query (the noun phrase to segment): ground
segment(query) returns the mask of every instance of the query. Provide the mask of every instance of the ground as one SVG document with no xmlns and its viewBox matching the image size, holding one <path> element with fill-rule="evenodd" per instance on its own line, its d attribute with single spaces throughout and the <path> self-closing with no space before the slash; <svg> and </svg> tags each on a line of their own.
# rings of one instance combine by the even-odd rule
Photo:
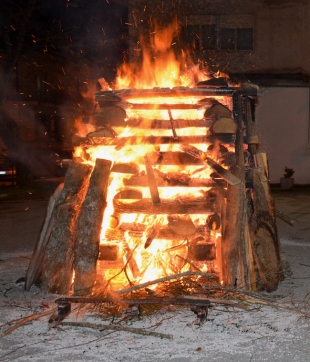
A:
<svg viewBox="0 0 310 362">
<path fill-rule="evenodd" d="M 210 310 L 207 321 L 199 328 L 193 324 L 195 316 L 189 308 L 165 309 L 161 312 L 127 324 L 132 327 L 149 329 L 160 333 L 172 335 L 174 339 L 169 339 L 108 330 L 103 331 L 69 326 L 49 327 L 48 316 L 27 323 L 6 336 L 0 336 L 0 361 L 118 361 L 155 361 L 159 362 L 218 361 L 242 362 L 259 361 L 309 361 L 310 311 L 309 299 L 310 285 L 310 232 L 310 188 L 297 188 L 287 193 L 273 187 L 272 192 L 275 199 L 277 209 L 295 221 L 295 226 L 291 226 L 277 217 L 277 222 L 282 252 L 289 263 L 293 274 L 288 273 L 275 292 L 268 294 L 268 303 L 262 304 L 267 293 L 261 293 L 261 303 L 248 304 L 248 309 L 227 307 L 215 304 Z M 24 277 L 44 218 L 49 197 L 57 184 L 57 182 L 28 190 L 12 192 L 12 189 L 1 189 L 0 195 L 0 333 L 10 327 L 7 322 L 55 307 L 54 301 L 59 296 L 43 294 L 39 288 L 33 287 L 30 292 L 24 292 Z M 102 321 L 96 314 L 77 309 L 69 316 L 68 321 L 85 321 L 96 323 L 110 324 L 111 320 Z"/>
</svg>

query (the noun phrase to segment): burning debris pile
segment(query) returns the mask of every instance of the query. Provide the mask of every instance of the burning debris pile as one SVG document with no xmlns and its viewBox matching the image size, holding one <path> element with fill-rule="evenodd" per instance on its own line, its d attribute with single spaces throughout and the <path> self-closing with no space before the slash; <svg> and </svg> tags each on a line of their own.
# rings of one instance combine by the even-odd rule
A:
<svg viewBox="0 0 310 362">
<path fill-rule="evenodd" d="M 278 237 L 263 155 L 259 153 L 252 117 L 253 90 L 232 87 L 218 88 L 198 83 L 196 88 L 183 88 L 139 90 L 100 91 L 95 95 L 100 107 L 96 115 L 100 126 L 98 131 L 90 133 L 78 149 L 66 176 L 63 190 L 56 196 L 49 220 L 42 231 L 40 244 L 34 254 L 27 278 L 27 288 L 38 281 L 45 291 L 68 295 L 73 281 L 75 295 L 91 295 L 95 287 L 115 290 L 156 279 L 191 271 L 212 274 L 221 285 L 258 289 L 275 290 L 281 277 Z"/>
<path fill-rule="evenodd" d="M 224 78 L 200 79 L 199 69 L 195 68 L 178 75 L 170 86 L 157 87 L 151 82 L 148 89 L 139 77 L 123 77 L 123 82 L 118 81 L 118 89 L 110 90 L 106 82 L 102 82 L 104 89 L 96 93 L 96 100 L 100 107 L 95 114 L 95 131 L 87 134 L 75 151 L 75 156 L 66 175 L 64 184 L 53 195 L 42 231 L 27 274 L 26 289 L 29 290 L 32 284 L 40 284 L 45 291 L 61 294 L 90 295 L 119 291 L 130 287 L 172 278 L 182 278 L 185 273 L 192 272 L 195 280 L 208 276 L 220 286 L 236 286 L 247 289 L 274 291 L 282 277 L 279 247 L 273 202 L 269 192 L 267 161 L 264 154 L 260 153 L 254 119 L 255 88 L 230 87 Z M 153 81 L 167 56 L 168 48 L 160 44 L 155 66 L 148 76 Z M 169 76 L 175 75 L 175 68 L 169 68 Z"/>
</svg>

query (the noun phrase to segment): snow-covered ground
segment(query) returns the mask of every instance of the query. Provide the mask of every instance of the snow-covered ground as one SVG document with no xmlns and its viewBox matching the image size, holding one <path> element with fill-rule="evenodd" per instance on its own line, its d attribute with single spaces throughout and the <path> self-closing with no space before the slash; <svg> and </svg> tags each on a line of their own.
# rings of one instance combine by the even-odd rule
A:
<svg viewBox="0 0 310 362">
<path fill-rule="evenodd" d="M 285 193 L 275 193 L 276 208 L 297 220 L 294 228 L 279 220 L 278 225 L 283 253 L 290 264 L 293 274 L 280 283 L 278 290 L 268 295 L 271 300 L 267 305 L 249 303 L 249 308 L 245 309 L 215 304 L 210 308 L 207 321 L 199 328 L 194 324 L 195 314 L 187 307 L 171 309 L 167 307 L 158 312 L 134 321 L 121 321 L 122 325 L 173 335 L 173 339 L 135 334 L 123 331 L 99 330 L 94 329 L 60 325 L 56 328 L 50 328 L 47 316 L 31 321 L 5 336 L 0 337 L 0 361 L 141 361 L 175 362 L 202 361 L 236 361 L 240 362 L 261 361 L 310 361 L 310 318 L 305 313 L 310 315 L 310 237 L 309 228 L 310 192 Z M 25 276 L 32 250 L 25 246 L 10 253 L 6 247 L 0 258 L 0 323 L 2 332 L 11 326 L 6 323 L 56 306 L 55 299 L 59 296 L 45 295 L 34 286 L 29 293 L 24 291 L 24 283 L 18 279 Z M 23 214 L 12 207 L 6 212 L 5 202 L 0 205 L 1 222 L 0 227 L 1 243 L 6 241 L 13 235 L 5 237 L 4 230 L 8 230 L 8 222 L 18 218 L 19 223 L 23 223 Z M 86 322 L 108 324 L 113 320 L 102 320 L 97 314 L 82 310 L 73 304 L 73 311 L 65 321 Z M 37 208 L 37 214 L 41 216 L 40 209 L 44 206 L 42 200 L 38 200 L 42 205 Z M 24 217 L 28 224 L 31 220 L 28 215 Z M 30 207 L 36 208 L 35 200 Z M 33 223 L 39 223 L 37 218 Z"/>
</svg>

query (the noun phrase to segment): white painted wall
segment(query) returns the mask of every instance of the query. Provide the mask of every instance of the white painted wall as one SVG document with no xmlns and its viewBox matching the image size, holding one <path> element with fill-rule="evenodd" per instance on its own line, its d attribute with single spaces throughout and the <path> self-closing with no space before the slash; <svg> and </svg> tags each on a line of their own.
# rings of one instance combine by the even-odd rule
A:
<svg viewBox="0 0 310 362">
<path fill-rule="evenodd" d="M 309 87 L 269 87 L 259 89 L 258 98 L 259 101 L 256 107 L 256 121 L 262 150 L 266 152 L 268 157 L 270 176 L 270 183 L 279 183 L 280 177 L 283 177 L 283 170 L 285 166 L 295 169 L 294 179 L 296 184 L 310 184 L 310 152 L 309 129 Z"/>
</svg>

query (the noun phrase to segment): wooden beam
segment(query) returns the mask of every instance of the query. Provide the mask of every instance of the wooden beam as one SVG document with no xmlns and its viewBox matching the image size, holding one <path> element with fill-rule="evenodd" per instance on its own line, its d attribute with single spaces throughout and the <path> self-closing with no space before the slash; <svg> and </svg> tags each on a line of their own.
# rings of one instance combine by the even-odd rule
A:
<svg viewBox="0 0 310 362">
<path fill-rule="evenodd" d="M 114 208 L 115 213 L 130 213 L 153 214 L 155 215 L 160 214 L 208 214 L 214 211 L 214 207 L 212 202 L 204 201 L 198 201 L 194 199 L 183 204 L 176 200 L 166 199 L 162 199 L 160 206 L 154 206 L 151 199 L 144 199 L 129 203 L 124 203 L 119 200 L 113 200 Z"/>
</svg>

